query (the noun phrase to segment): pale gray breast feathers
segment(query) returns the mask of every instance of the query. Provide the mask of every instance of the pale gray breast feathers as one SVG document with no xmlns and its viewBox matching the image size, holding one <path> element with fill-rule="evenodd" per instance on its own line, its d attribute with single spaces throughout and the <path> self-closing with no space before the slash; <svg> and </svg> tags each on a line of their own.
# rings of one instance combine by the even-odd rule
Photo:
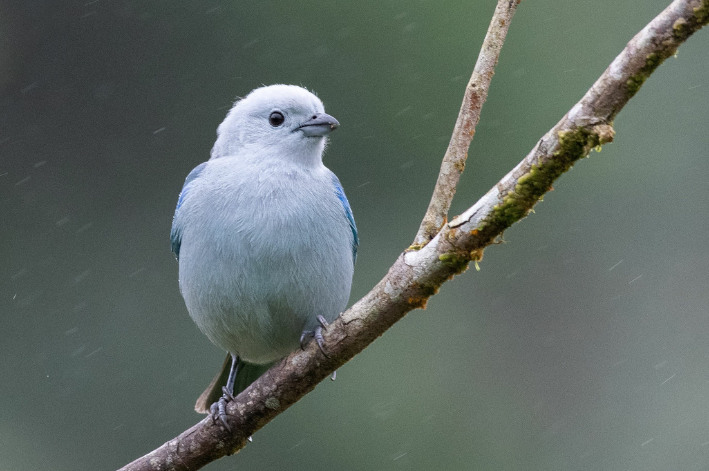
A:
<svg viewBox="0 0 709 471">
<path fill-rule="evenodd" d="M 180 254 L 180 287 L 191 315 L 199 327 L 214 343 L 255 363 L 263 363 L 277 359 L 296 348 L 301 330 L 314 328 L 317 314 L 331 321 L 345 308 L 349 295 L 353 270 L 352 247 L 352 231 L 334 187 L 332 173 L 321 165 L 311 168 L 297 168 L 286 164 L 266 166 L 259 163 L 225 158 L 212 160 L 191 189 L 180 210 L 178 222 L 182 228 L 182 242 Z"/>
</svg>

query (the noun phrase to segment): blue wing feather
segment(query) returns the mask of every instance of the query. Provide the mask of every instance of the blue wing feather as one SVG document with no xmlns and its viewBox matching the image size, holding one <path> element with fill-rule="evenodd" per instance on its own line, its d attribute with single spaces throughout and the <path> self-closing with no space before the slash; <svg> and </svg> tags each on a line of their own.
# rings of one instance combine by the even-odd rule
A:
<svg viewBox="0 0 709 471">
<path fill-rule="evenodd" d="M 336 195 L 342 204 L 351 229 L 353 238 L 352 241 L 352 247 L 353 261 L 356 261 L 358 247 L 359 243 L 358 234 L 352 211 L 341 184 L 337 176 L 333 175 L 333 180 Z"/>
<path fill-rule="evenodd" d="M 176 223 L 177 214 L 184 201 L 192 182 L 202 173 L 207 163 L 206 161 L 193 169 L 187 176 L 184 184 L 179 196 L 174 215 L 171 231 L 171 250 L 179 260 L 179 253 L 180 249 L 182 232 L 180 227 Z"/>
</svg>

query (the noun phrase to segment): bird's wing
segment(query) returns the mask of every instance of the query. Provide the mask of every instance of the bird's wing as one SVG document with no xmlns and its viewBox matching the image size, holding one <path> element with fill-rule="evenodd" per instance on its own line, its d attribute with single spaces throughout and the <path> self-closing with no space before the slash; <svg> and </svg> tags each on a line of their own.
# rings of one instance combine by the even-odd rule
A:
<svg viewBox="0 0 709 471">
<path fill-rule="evenodd" d="M 342 204 L 352 233 L 352 247 L 353 261 L 356 261 L 357 252 L 359 244 L 358 234 L 352 211 L 341 184 L 338 178 L 333 173 L 333 181 L 336 195 Z"/>
<path fill-rule="evenodd" d="M 198 178 L 203 171 L 207 163 L 206 161 L 193 169 L 187 176 L 184 184 L 179 196 L 174 215 L 171 231 L 171 250 L 179 260 L 179 255 L 182 233 L 182 229 L 176 222 L 178 213 L 194 180 Z"/>
</svg>

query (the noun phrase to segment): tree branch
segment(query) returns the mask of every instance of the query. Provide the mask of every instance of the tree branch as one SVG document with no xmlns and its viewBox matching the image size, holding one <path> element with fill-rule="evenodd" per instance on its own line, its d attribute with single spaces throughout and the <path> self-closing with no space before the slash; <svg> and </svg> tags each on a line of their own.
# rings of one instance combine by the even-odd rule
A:
<svg viewBox="0 0 709 471">
<path fill-rule="evenodd" d="M 422 246 L 429 242 L 447 221 L 447 215 L 461 175 L 464 170 L 469 148 L 474 136 L 476 126 L 479 120 L 482 107 L 487 98 L 489 86 L 511 21 L 520 0 L 499 0 L 487 32 L 471 77 L 466 87 L 464 97 L 450 141 L 442 162 L 438 178 L 426 213 L 422 221 L 413 243 L 414 246 Z"/>
<path fill-rule="evenodd" d="M 208 417 L 159 448 L 126 466 L 121 470 L 195 470 L 216 459 L 240 451 L 250 436 L 310 391 L 321 381 L 363 349 L 411 310 L 425 307 L 428 298 L 437 292 L 441 284 L 466 269 L 470 261 L 480 259 L 483 250 L 515 222 L 525 217 L 557 178 L 593 149 L 613 140 L 612 120 L 654 70 L 692 34 L 709 22 L 709 0 L 676 0 L 636 35 L 585 95 L 539 142 L 521 162 L 473 206 L 444 226 L 428 244 L 419 250 L 408 250 L 400 255 L 385 277 L 366 295 L 329 326 L 324 338 L 330 357 L 325 357 L 311 341 L 305 350 L 294 352 L 257 380 L 227 406 L 232 433 Z"/>
</svg>

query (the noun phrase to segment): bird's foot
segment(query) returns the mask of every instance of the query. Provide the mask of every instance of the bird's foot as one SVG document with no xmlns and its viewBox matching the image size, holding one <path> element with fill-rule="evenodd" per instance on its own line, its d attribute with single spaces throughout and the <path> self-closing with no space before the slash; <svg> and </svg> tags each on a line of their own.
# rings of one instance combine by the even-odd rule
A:
<svg viewBox="0 0 709 471">
<path fill-rule="evenodd" d="M 300 346 L 302 350 L 305 350 L 306 340 L 308 338 L 313 336 L 314 335 L 314 331 L 304 330 L 301 335 L 300 340 Z"/>
<path fill-rule="evenodd" d="M 301 349 L 305 349 L 305 339 L 312 336 L 315 340 L 319 348 L 324 355 L 329 358 L 329 355 L 325 352 L 324 347 L 324 339 L 322 333 L 324 328 L 326 328 L 329 324 L 323 316 L 319 315 L 317 319 L 320 325 L 316 327 L 315 331 L 303 331 L 300 339 L 300 343 Z"/>
<path fill-rule="evenodd" d="M 226 387 L 222 387 L 223 395 L 218 401 L 211 405 L 210 409 L 210 413 L 213 423 L 215 423 L 218 418 L 229 432 L 233 431 L 232 430 L 227 421 L 226 407 L 229 402 L 234 401 L 234 397 L 232 393 Z"/>
<path fill-rule="evenodd" d="M 323 329 L 327 328 L 329 324 L 326 320 L 322 315 L 318 315 L 317 319 L 320 325 L 315 329 L 314 334 L 314 338 L 317 343 L 319 348 L 325 357 L 329 358 L 329 355 L 325 352 L 324 347 L 324 341 L 322 333 Z"/>
</svg>

